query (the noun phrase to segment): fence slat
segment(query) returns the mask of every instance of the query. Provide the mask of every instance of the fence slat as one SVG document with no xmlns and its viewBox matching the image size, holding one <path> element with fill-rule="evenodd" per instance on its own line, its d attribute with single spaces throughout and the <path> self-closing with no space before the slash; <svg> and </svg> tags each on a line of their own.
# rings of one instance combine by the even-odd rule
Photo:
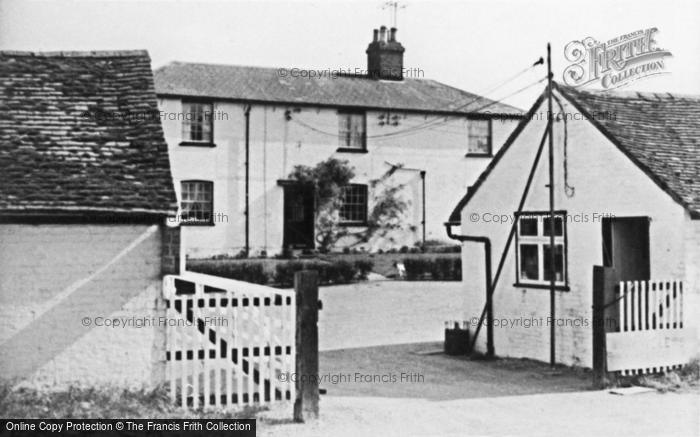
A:
<svg viewBox="0 0 700 437">
<path fill-rule="evenodd" d="M 680 305 L 679 292 L 678 288 L 679 286 L 679 281 L 673 281 L 673 329 L 678 329 L 680 324 L 679 321 L 679 303 Z"/>
<path fill-rule="evenodd" d="M 618 286 L 620 294 L 619 298 L 620 298 L 618 307 L 619 313 L 620 331 L 626 331 L 625 310 L 626 290 L 625 283 L 621 281 Z"/>
<path fill-rule="evenodd" d="M 640 292 L 639 281 L 634 281 L 632 284 L 632 323 L 634 331 L 640 330 L 640 313 L 639 308 L 640 296 Z"/>
<path fill-rule="evenodd" d="M 657 329 L 664 329 L 664 318 L 665 312 L 663 303 L 665 296 L 665 285 L 662 281 L 657 284 L 657 289 L 658 293 L 657 298 L 656 309 L 658 316 L 658 324 Z"/>
<path fill-rule="evenodd" d="M 639 329 L 645 330 L 649 330 L 648 319 L 648 302 L 647 287 L 648 281 L 640 281 L 640 306 L 641 328 Z"/>
<path fill-rule="evenodd" d="M 221 386 L 221 371 L 226 368 L 222 366 L 221 353 L 219 345 L 220 343 L 225 337 L 226 332 L 225 327 L 219 326 L 221 314 L 221 303 L 218 297 L 214 298 L 214 307 L 212 311 L 212 315 L 215 319 L 213 324 L 216 329 L 217 335 L 216 341 L 213 347 L 215 356 L 214 375 L 214 404 L 217 408 L 221 408 L 221 397 L 222 393 Z"/>
<path fill-rule="evenodd" d="M 163 281 L 163 296 L 169 303 L 166 312 L 168 319 L 177 322 L 166 325 L 166 368 L 171 400 L 180 404 L 184 408 L 230 407 L 256 403 L 263 404 L 293 399 L 293 384 L 288 378 L 283 382 L 278 378 L 282 371 L 292 375 L 295 370 L 295 355 L 296 315 L 294 293 L 245 283 L 202 275 L 186 273 L 182 276 L 166 276 Z M 175 288 L 175 279 L 194 283 L 194 294 L 178 295 Z M 207 285 L 213 289 L 204 290 Z"/>
<path fill-rule="evenodd" d="M 181 339 L 180 346 L 181 372 L 180 391 L 181 389 L 181 404 L 182 408 L 187 408 L 188 376 L 186 348 L 190 346 L 189 332 L 183 328 L 178 328 L 178 335 Z M 179 299 L 180 307 L 183 312 L 186 311 L 187 299 Z"/>
<path fill-rule="evenodd" d="M 625 331 L 632 331 L 632 306 L 633 296 L 634 291 L 632 288 L 632 281 L 627 281 L 625 285 L 625 327 Z"/>
<path fill-rule="evenodd" d="M 681 281 L 679 285 L 679 322 L 680 328 L 683 328 L 684 324 L 684 316 L 683 311 L 684 307 L 683 292 L 684 292 L 683 287 L 683 282 Z"/>
</svg>

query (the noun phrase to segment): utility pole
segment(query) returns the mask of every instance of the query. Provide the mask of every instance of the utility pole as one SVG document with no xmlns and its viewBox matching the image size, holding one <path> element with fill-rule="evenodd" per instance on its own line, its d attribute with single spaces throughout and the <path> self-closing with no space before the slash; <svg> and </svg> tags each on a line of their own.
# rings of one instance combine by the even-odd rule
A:
<svg viewBox="0 0 700 437">
<path fill-rule="evenodd" d="M 547 51 L 548 115 L 548 122 L 547 126 L 548 130 L 549 188 L 549 215 L 550 251 L 549 255 L 550 273 L 549 289 L 550 293 L 550 365 L 554 366 L 556 362 L 555 341 L 555 323 L 554 323 L 556 311 L 555 306 L 555 288 L 556 272 L 555 263 L 556 259 L 555 242 L 554 192 L 554 160 L 553 125 L 552 79 L 551 54 L 551 44 L 547 43 Z"/>
</svg>

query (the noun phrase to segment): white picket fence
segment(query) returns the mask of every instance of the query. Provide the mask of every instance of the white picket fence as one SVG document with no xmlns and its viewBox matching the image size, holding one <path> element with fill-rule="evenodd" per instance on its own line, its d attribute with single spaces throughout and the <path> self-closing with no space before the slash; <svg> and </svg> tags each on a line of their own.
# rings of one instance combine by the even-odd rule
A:
<svg viewBox="0 0 700 437">
<path fill-rule="evenodd" d="M 680 367 L 687 363 L 692 353 L 692 333 L 684 327 L 684 285 L 682 281 L 677 280 L 624 281 L 619 283 L 618 296 L 618 332 L 610 332 L 606 333 L 608 371 L 619 372 L 625 375 L 662 372 Z"/>
<path fill-rule="evenodd" d="M 619 283 L 621 298 L 619 308 L 620 331 L 632 331 L 664 329 L 679 329 L 683 327 L 683 281 L 624 281 Z"/>
<path fill-rule="evenodd" d="M 172 400 L 185 408 L 225 407 L 267 403 L 295 399 L 294 384 L 288 376 L 295 372 L 295 345 L 296 305 L 294 292 L 196 273 L 187 272 L 182 275 L 169 275 L 164 278 L 164 297 L 167 305 L 166 350 L 166 373 Z"/>
</svg>

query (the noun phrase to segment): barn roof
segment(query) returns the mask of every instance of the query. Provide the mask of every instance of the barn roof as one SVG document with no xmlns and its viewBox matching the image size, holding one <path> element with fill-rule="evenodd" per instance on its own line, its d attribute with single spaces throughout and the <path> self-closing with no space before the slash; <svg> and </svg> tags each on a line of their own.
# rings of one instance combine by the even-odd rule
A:
<svg viewBox="0 0 700 437">
<path fill-rule="evenodd" d="M 677 202 L 689 211 L 693 218 L 700 218 L 700 96 L 675 95 L 668 93 L 617 92 L 585 91 L 555 84 L 555 88 L 566 98 L 620 150 L 659 186 Z M 476 182 L 458 204 L 448 219 L 452 223 L 460 222 L 461 211 L 509 147 L 532 117 L 527 115 Z M 546 91 L 539 98 L 530 112 L 535 111 L 546 96 Z"/>
<path fill-rule="evenodd" d="M 176 201 L 170 169 L 167 148 L 160 122 L 149 57 L 146 51 L 33 53 L 4 51 L 0 56 L 0 214 L 7 215 L 95 214 L 162 215 L 176 212 Z"/>
<path fill-rule="evenodd" d="M 429 79 L 377 80 L 363 75 L 337 74 L 331 71 L 323 71 L 310 78 L 309 70 L 297 71 L 290 69 L 196 63 L 173 62 L 155 71 L 155 85 L 158 96 L 197 97 L 276 104 L 287 104 L 374 109 L 388 109 L 430 113 L 518 117 L 522 115 L 522 110 Z"/>
</svg>

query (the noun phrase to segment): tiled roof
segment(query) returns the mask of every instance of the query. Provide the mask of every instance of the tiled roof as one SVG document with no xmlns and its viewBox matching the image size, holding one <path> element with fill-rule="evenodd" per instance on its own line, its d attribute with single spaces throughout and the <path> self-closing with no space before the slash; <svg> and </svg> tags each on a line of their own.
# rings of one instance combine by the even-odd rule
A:
<svg viewBox="0 0 700 437">
<path fill-rule="evenodd" d="M 668 192 L 675 200 L 695 214 L 700 214 L 700 96 L 683 96 L 666 93 L 610 92 L 590 92 L 559 86 L 560 92 L 570 100 L 582 113 L 586 113 L 605 135 L 624 152 L 662 188 Z"/>
<path fill-rule="evenodd" d="M 511 106 L 493 101 L 432 80 L 408 78 L 401 81 L 377 80 L 365 76 L 328 74 L 311 78 L 306 75 L 298 74 L 291 70 L 244 66 L 173 62 L 155 71 L 155 86 L 158 95 L 202 97 L 259 102 L 344 107 L 387 109 L 427 112 L 471 114 L 492 114 L 518 116 L 523 112 Z"/>
<path fill-rule="evenodd" d="M 170 169 L 167 149 L 160 122 L 149 57 L 146 51 L 126 51 L 122 52 L 62 52 L 50 53 L 0 52 L 0 197 L 0 214 L 103 213 L 142 214 L 167 214 L 176 211 L 176 201 Z"/>
<path fill-rule="evenodd" d="M 700 97 L 675 95 L 666 93 L 612 92 L 596 92 L 579 90 L 554 83 L 555 88 L 565 97 L 616 146 L 660 187 L 690 212 L 693 218 L 700 218 Z M 456 206 L 449 218 L 450 223 L 459 223 L 462 210 L 512 144 L 546 97 L 546 90 L 538 99 L 528 113 L 474 184 Z"/>
</svg>

